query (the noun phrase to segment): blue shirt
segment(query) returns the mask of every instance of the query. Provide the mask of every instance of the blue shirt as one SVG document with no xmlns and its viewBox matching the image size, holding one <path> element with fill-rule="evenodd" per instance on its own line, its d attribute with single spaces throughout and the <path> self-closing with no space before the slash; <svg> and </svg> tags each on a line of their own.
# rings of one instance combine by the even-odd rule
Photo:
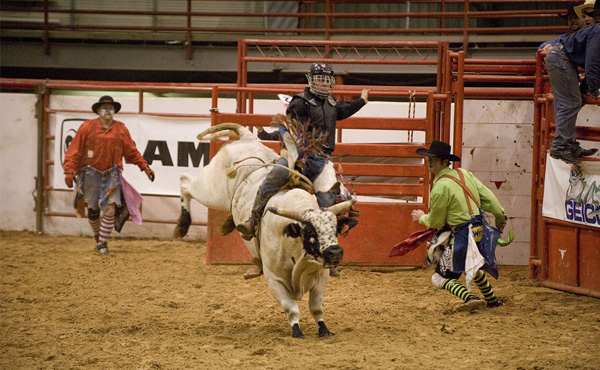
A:
<svg viewBox="0 0 600 370">
<path fill-rule="evenodd" d="M 574 64 L 585 69 L 587 84 L 590 92 L 596 96 L 600 95 L 599 85 L 600 75 L 600 24 L 595 24 L 584 27 L 576 32 L 560 35 L 556 41 L 564 46 L 565 53 Z"/>
<path fill-rule="evenodd" d="M 558 38 L 556 39 L 552 39 L 554 40 L 547 41 L 539 45 L 538 49 L 542 49 L 547 45 L 553 45 L 557 42 Z"/>
</svg>

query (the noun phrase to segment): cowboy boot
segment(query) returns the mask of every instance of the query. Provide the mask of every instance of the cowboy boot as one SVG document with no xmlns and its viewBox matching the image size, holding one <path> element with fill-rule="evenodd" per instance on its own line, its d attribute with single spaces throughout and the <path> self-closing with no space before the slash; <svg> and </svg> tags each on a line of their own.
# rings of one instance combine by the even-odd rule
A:
<svg viewBox="0 0 600 370">
<path fill-rule="evenodd" d="M 244 222 L 236 226 L 236 230 L 240 232 L 243 239 L 248 241 L 252 239 L 255 235 L 256 226 L 260 220 L 260 215 L 253 210 L 250 217 Z"/>
<path fill-rule="evenodd" d="M 256 236 L 256 230 L 268 201 L 276 192 L 271 192 L 263 195 L 262 186 L 258 191 L 256 196 L 252 210 L 251 215 L 246 221 L 236 226 L 236 230 L 240 232 L 243 239 L 246 240 L 250 240 Z"/>
</svg>

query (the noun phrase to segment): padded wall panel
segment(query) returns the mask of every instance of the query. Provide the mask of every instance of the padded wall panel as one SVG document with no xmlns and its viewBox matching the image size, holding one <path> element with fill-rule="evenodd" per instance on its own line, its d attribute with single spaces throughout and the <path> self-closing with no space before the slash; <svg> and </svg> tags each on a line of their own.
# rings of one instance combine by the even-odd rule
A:
<svg viewBox="0 0 600 370">
<path fill-rule="evenodd" d="M 590 289 L 600 293 L 600 230 L 580 230 L 580 234 L 579 239 L 580 243 L 579 252 L 579 281 L 580 287 Z"/>
<path fill-rule="evenodd" d="M 578 265 L 577 229 L 563 226 L 553 225 L 549 227 L 548 234 L 549 239 L 548 243 L 549 247 L 548 254 L 548 266 L 549 270 L 548 278 L 553 281 L 564 284 L 574 286 L 578 286 L 578 276 L 577 271 Z"/>
</svg>

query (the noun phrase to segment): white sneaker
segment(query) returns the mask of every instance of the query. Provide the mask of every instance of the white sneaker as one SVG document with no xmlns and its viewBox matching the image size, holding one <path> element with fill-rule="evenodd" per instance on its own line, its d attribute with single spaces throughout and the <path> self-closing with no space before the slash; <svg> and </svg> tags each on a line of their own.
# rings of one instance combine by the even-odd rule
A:
<svg viewBox="0 0 600 370">
<path fill-rule="evenodd" d="M 96 244 L 96 248 L 98 252 L 99 253 L 105 255 L 111 254 L 110 253 L 108 249 L 106 241 L 102 243 L 100 243 Z"/>
</svg>

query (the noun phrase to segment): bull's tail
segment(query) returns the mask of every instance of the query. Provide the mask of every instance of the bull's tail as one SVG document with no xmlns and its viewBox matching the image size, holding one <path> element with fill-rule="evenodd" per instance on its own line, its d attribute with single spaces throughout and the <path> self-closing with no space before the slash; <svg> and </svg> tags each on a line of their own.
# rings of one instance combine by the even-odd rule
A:
<svg viewBox="0 0 600 370">
<path fill-rule="evenodd" d="M 191 219 L 190 206 L 191 196 L 187 188 L 190 186 L 191 179 L 189 175 L 185 173 L 181 175 L 181 211 L 179 219 L 174 231 L 173 236 L 177 238 L 181 238 L 187 235 L 190 226 L 192 221 Z"/>
<path fill-rule="evenodd" d="M 199 140 L 210 134 L 226 130 L 231 130 L 235 132 L 240 138 L 240 140 L 247 140 L 249 139 L 256 140 L 253 134 L 245 127 L 241 125 L 234 123 L 224 123 L 213 126 L 198 134 L 197 139 Z"/>
<path fill-rule="evenodd" d="M 191 225 L 191 215 L 188 210 L 187 210 L 183 207 L 182 206 L 180 216 L 178 220 L 178 222 L 174 231 L 173 236 L 176 238 L 180 238 L 184 237 L 188 233 L 190 225 Z"/>
<path fill-rule="evenodd" d="M 224 237 L 234 231 L 236 227 L 235 223 L 231 214 L 229 214 L 229 215 L 223 223 L 222 222 L 221 228 L 221 232 Z"/>
</svg>

